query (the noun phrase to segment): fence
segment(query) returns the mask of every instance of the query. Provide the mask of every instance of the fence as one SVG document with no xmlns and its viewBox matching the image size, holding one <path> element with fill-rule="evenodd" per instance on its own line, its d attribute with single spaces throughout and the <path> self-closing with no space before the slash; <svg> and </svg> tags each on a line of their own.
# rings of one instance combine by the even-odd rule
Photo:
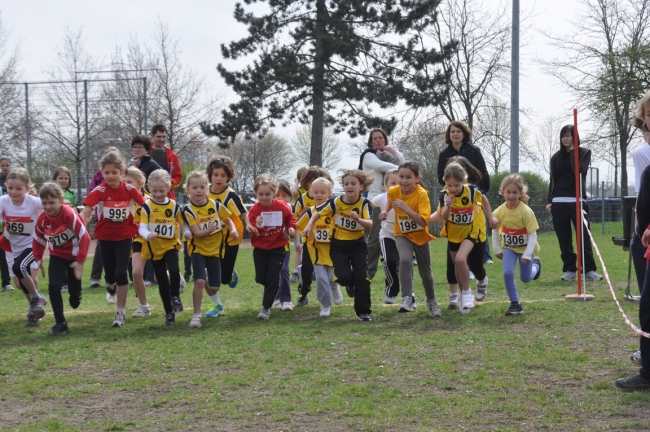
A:
<svg viewBox="0 0 650 432">
<path fill-rule="evenodd" d="M 10 132 L 0 138 L 0 153 L 11 158 L 14 163 L 27 168 L 34 183 L 39 184 L 50 179 L 57 166 L 67 166 L 72 172 L 72 182 L 78 194 L 82 195 L 96 169 L 96 162 L 107 146 L 128 142 L 135 133 L 146 133 L 148 127 L 147 78 L 116 77 L 109 79 L 92 79 L 82 80 L 14 83 L 0 83 L 0 93 L 11 96 L 11 110 L 1 110 L 3 123 L 11 125 Z"/>
</svg>

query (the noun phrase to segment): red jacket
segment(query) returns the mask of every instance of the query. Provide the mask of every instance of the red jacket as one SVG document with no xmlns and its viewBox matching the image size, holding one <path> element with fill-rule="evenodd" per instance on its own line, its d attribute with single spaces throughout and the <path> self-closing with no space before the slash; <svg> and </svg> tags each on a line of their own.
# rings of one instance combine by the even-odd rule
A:
<svg viewBox="0 0 650 432">
<path fill-rule="evenodd" d="M 177 154 L 168 147 L 164 145 L 164 149 L 166 152 L 166 162 L 171 179 L 171 188 L 168 194 L 168 197 L 175 200 L 176 198 L 174 193 L 174 189 L 180 185 L 183 176 L 181 166 Z M 150 149 L 149 154 L 151 154 L 153 150 L 153 142 Z"/>
<path fill-rule="evenodd" d="M 90 243 L 90 237 L 82 220 L 79 214 L 69 206 L 62 206 L 60 214 L 53 218 L 43 211 L 39 216 L 36 222 L 33 233 L 32 246 L 33 253 L 35 261 L 42 261 L 43 254 L 46 247 L 48 247 L 52 256 L 56 256 L 68 260 L 74 260 L 81 263 L 85 261 Z"/>
</svg>

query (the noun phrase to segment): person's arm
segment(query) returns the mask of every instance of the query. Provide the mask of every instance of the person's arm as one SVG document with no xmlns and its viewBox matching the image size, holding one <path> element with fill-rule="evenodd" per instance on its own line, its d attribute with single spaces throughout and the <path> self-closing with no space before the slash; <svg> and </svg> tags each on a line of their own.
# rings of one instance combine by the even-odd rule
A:
<svg viewBox="0 0 650 432">
<path fill-rule="evenodd" d="M 234 240 L 236 240 L 239 238 L 239 234 L 234 223 L 232 219 L 228 218 L 227 218 L 221 222 L 225 223 L 224 224 L 228 229 L 230 233 L 230 237 Z"/>
<path fill-rule="evenodd" d="M 495 218 L 492 213 L 490 204 L 488 199 L 486 195 L 482 195 L 482 207 L 485 211 L 488 222 L 490 226 L 490 227 L 494 228 L 499 225 L 498 224 L 498 219 Z"/>
<path fill-rule="evenodd" d="M 395 200 L 395 207 L 401 210 L 405 213 L 414 221 L 419 225 L 423 227 L 427 225 L 427 221 L 418 213 L 413 210 L 401 200 Z M 392 207 L 389 201 L 390 208 L 385 212 L 387 213 Z"/>
<path fill-rule="evenodd" d="M 578 150 L 579 154 L 579 166 L 580 174 L 585 174 L 587 171 L 591 162 L 591 150 L 581 147 L 580 146 Z M 571 148 L 570 152 L 570 164 L 572 173 L 575 175 L 575 150 Z"/>
<path fill-rule="evenodd" d="M 650 165 L 643 170 L 641 175 L 640 186 L 637 197 L 636 205 L 635 206 L 636 210 L 637 226 L 635 227 L 637 235 L 642 236 L 645 230 L 650 224 Z"/>
<path fill-rule="evenodd" d="M 40 217 L 33 230 L 32 235 L 32 252 L 35 261 L 41 263 L 45 249 L 47 246 L 47 241 L 44 236 L 44 234 L 39 223 Z"/>
<path fill-rule="evenodd" d="M 551 157 L 550 164 L 549 186 L 546 201 L 547 202 L 546 211 L 549 212 L 551 211 L 552 201 L 553 197 L 554 181 L 556 175 L 555 172 L 554 160 L 557 153 Z"/>
<path fill-rule="evenodd" d="M 533 232 L 528 234 L 528 244 L 522 256 L 522 263 L 529 264 L 533 259 L 534 255 L 534 251 L 537 241 L 537 232 Z"/>
<path fill-rule="evenodd" d="M 148 228 L 149 218 L 149 209 L 147 205 L 143 205 L 141 209 L 140 223 L 139 228 L 139 236 L 148 241 L 154 240 L 158 234 L 150 232 Z"/>
<path fill-rule="evenodd" d="M 492 242 L 493 252 L 496 258 L 501 259 L 503 258 L 503 252 L 501 248 L 500 241 L 500 230 L 496 228 L 492 230 Z"/>
<path fill-rule="evenodd" d="M 399 168 L 397 167 L 399 166 L 388 162 L 381 161 L 374 153 L 369 152 L 365 154 L 363 161 L 363 171 L 376 171 L 384 173 L 390 170 Z"/>
<path fill-rule="evenodd" d="M 371 218 L 365 219 L 361 218 L 358 214 L 358 213 L 354 211 L 350 213 L 350 218 L 357 222 L 363 227 L 367 229 L 368 229 L 372 228 L 373 222 Z"/>
</svg>

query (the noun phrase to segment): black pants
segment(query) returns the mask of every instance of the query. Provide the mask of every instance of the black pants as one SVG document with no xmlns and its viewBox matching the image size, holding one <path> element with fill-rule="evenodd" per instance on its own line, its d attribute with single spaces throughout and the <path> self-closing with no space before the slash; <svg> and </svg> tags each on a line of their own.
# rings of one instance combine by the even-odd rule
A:
<svg viewBox="0 0 650 432">
<path fill-rule="evenodd" d="M 633 232 L 630 245 L 633 263 L 638 286 L 639 288 L 639 292 L 642 292 L 643 287 L 646 273 L 646 264 L 647 262 L 644 256 L 646 249 L 643 245 L 641 239 L 636 232 Z"/>
<path fill-rule="evenodd" d="M 398 297 L 400 290 L 400 286 L 398 274 L 399 258 L 395 240 L 391 238 L 380 238 L 380 244 L 383 261 L 383 265 L 385 273 L 385 296 Z"/>
<path fill-rule="evenodd" d="M 301 254 L 301 270 L 300 274 L 301 282 L 298 289 L 299 293 L 303 296 L 307 296 L 307 294 L 311 291 L 312 275 L 314 272 L 314 268 L 308 249 L 307 244 L 303 244 L 303 248 Z"/>
<path fill-rule="evenodd" d="M 355 289 L 354 308 L 357 316 L 371 313 L 370 281 L 367 275 L 367 247 L 365 239 L 362 236 L 361 239 L 341 241 L 343 240 L 332 239 L 330 245 L 330 253 L 334 268 L 335 279 L 340 285 L 349 287 L 353 285 Z"/>
<path fill-rule="evenodd" d="M 94 280 L 101 281 L 101 277 L 103 268 L 103 263 L 101 253 L 101 249 L 98 242 L 96 247 L 95 252 L 92 263 L 91 274 L 90 279 Z"/>
<path fill-rule="evenodd" d="M 76 278 L 73 269 L 69 266 L 76 261 L 68 260 L 55 256 L 50 256 L 50 260 L 48 270 L 48 275 L 49 281 L 48 285 L 49 297 L 56 322 L 59 323 L 65 322 L 63 301 L 61 293 L 62 281 L 67 278 L 68 292 L 70 296 L 71 307 L 75 308 L 79 306 L 74 304 L 75 299 L 79 299 L 82 288 L 81 281 Z"/>
<path fill-rule="evenodd" d="M 382 212 L 380 207 L 374 207 L 371 213 L 371 217 L 374 225 L 368 230 L 367 243 L 367 247 L 368 251 L 367 256 L 367 261 L 368 277 L 372 280 L 376 274 L 381 251 L 379 235 L 381 228 L 381 222 L 378 215 Z"/>
<path fill-rule="evenodd" d="M 641 329 L 645 332 L 650 332 L 650 272 L 646 271 L 643 288 L 641 292 L 641 297 L 639 307 L 639 320 Z M 642 366 L 639 373 L 646 379 L 650 380 L 650 339 L 640 336 L 640 348 L 641 352 Z"/>
<path fill-rule="evenodd" d="M 184 255 L 184 275 L 185 279 L 189 282 L 192 274 L 192 259 L 190 256 L 188 251 L 187 242 L 184 242 L 183 257 Z"/>
<path fill-rule="evenodd" d="M 258 248 L 254 248 L 253 254 L 255 270 L 255 281 L 264 286 L 263 302 L 262 304 L 265 309 L 270 309 L 279 291 L 280 277 L 286 254 L 284 247 L 274 249 L 266 250 Z"/>
<path fill-rule="evenodd" d="M 235 268 L 235 264 L 239 249 L 239 245 L 225 245 L 221 260 L 221 284 L 225 285 L 229 284 L 232 280 L 232 275 Z"/>
<path fill-rule="evenodd" d="M 2 249 L 0 249 L 0 272 L 2 284 L 2 287 L 9 285 L 11 285 L 11 281 L 10 274 L 6 258 L 6 252 Z"/>
<path fill-rule="evenodd" d="M 111 285 L 116 284 L 119 286 L 128 285 L 128 266 L 130 258 L 132 243 L 132 239 L 125 239 L 120 241 L 99 240 L 98 244 L 101 249 L 102 260 L 104 268 L 106 283 Z"/>
<path fill-rule="evenodd" d="M 574 251 L 573 246 L 573 240 L 574 236 L 571 227 L 571 223 L 576 227 L 576 203 L 560 203 L 554 202 L 551 207 L 551 211 L 554 229 L 558 238 L 563 266 L 563 272 L 577 272 L 577 255 Z M 591 243 L 585 232 L 584 227 L 581 227 L 581 236 L 584 240 L 584 273 L 598 270 L 594 260 Z M 583 208 L 588 214 L 588 209 L 587 205 L 583 203 Z"/>
<path fill-rule="evenodd" d="M 486 242 L 476 242 L 474 245 L 467 258 L 467 263 L 470 270 L 473 273 L 477 280 L 483 280 L 487 274 L 484 265 L 484 261 L 485 243 L 489 243 L 486 238 Z M 447 279 L 449 284 L 458 284 L 455 271 L 455 264 L 451 256 L 449 245 L 447 246 Z"/>
<path fill-rule="evenodd" d="M 180 280 L 178 249 L 171 249 L 164 254 L 161 260 L 151 260 L 158 284 L 160 296 L 167 314 L 172 312 L 172 297 L 179 297 Z"/>
<path fill-rule="evenodd" d="M 12 270 L 14 274 L 19 280 L 29 276 L 31 276 L 31 265 L 34 261 L 34 257 L 31 248 L 27 248 L 17 257 L 15 257 L 13 267 L 12 265 Z M 20 282 L 20 287 L 25 294 L 29 294 L 29 292 L 22 282 Z"/>
</svg>

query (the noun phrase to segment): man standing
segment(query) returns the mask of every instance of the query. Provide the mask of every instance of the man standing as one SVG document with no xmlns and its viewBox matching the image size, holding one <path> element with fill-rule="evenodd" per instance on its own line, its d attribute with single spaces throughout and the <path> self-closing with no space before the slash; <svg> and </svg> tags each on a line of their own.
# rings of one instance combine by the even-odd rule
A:
<svg viewBox="0 0 650 432">
<path fill-rule="evenodd" d="M 182 172 L 179 160 L 177 154 L 168 147 L 166 146 L 167 136 L 167 130 L 165 126 L 161 124 L 157 124 L 153 126 L 151 133 L 152 145 L 150 153 L 154 161 L 158 163 L 161 167 L 169 172 L 171 179 L 171 188 L 168 194 L 169 198 L 176 200 L 174 189 L 178 187 L 182 180 Z"/>
</svg>

